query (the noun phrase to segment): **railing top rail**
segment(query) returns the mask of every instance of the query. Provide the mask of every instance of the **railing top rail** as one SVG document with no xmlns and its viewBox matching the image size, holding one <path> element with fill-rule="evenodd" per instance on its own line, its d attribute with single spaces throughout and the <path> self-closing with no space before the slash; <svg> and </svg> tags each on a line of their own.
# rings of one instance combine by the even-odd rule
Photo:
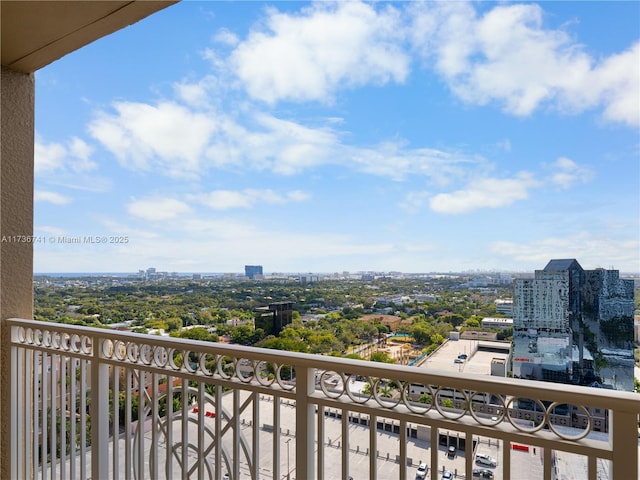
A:
<svg viewBox="0 0 640 480">
<path fill-rule="evenodd" d="M 170 349 L 282 364 L 303 368 L 313 368 L 340 373 L 345 372 L 357 375 L 394 379 L 414 383 L 446 386 L 448 388 L 492 393 L 520 398 L 531 398 L 533 389 L 536 398 L 542 398 L 561 403 L 580 404 L 587 406 L 605 406 L 612 409 L 640 414 L 640 397 L 637 393 L 537 381 L 458 373 L 424 369 L 419 367 L 395 365 L 344 358 L 243 346 L 140 334 L 109 329 L 51 323 L 24 319 L 12 318 L 5 321 L 10 326 L 37 329 L 45 329 L 62 333 L 107 339 L 114 342 L 130 342 L 142 345 L 160 346 Z"/>
</svg>

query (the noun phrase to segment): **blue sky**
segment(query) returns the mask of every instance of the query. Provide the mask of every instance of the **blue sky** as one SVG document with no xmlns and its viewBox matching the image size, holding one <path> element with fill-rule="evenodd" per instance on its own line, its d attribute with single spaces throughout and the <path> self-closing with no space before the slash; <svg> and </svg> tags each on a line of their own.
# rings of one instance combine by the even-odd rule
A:
<svg viewBox="0 0 640 480">
<path fill-rule="evenodd" d="M 640 272 L 640 2 L 546 2 L 540 3 L 386 2 L 200 2 L 186 0 L 61 59 L 36 73 L 35 234 L 43 240 L 35 245 L 34 272 L 128 272 L 149 267 L 176 272 L 242 272 L 245 264 L 262 264 L 266 272 L 323 272 L 362 271 L 443 272 L 479 269 L 525 271 L 543 268 L 550 258 L 576 258 L 584 268 L 609 267 L 632 273 Z M 126 243 L 68 244 L 57 241 L 59 236 L 126 237 Z"/>
</svg>

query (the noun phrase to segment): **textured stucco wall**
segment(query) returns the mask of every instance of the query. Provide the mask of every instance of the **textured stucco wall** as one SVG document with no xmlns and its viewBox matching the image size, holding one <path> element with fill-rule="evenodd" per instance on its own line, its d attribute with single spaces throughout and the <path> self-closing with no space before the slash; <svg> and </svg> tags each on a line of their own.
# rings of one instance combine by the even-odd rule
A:
<svg viewBox="0 0 640 480">
<path fill-rule="evenodd" d="M 0 117 L 1 123 L 0 146 L 0 241 L 0 270 L 0 374 L 3 378 L 0 382 L 0 479 L 10 478 L 9 454 L 11 447 L 9 439 L 11 421 L 10 402 L 11 386 L 9 365 L 8 332 L 4 324 L 5 319 L 13 317 L 32 318 L 33 312 L 33 251 L 31 243 L 6 241 L 9 236 L 32 235 L 33 227 L 34 122 L 34 79 L 32 74 L 21 74 L 2 67 L 0 82 Z"/>
</svg>

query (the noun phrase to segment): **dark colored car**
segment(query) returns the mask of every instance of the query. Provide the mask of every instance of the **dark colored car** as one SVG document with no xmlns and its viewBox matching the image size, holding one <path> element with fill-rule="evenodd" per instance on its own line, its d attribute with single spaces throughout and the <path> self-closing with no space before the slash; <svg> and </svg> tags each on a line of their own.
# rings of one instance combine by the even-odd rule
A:
<svg viewBox="0 0 640 480">
<path fill-rule="evenodd" d="M 456 449 L 454 445 L 448 447 L 448 449 L 447 454 L 449 458 L 451 458 L 455 457 L 456 453 Z"/>
<path fill-rule="evenodd" d="M 475 478 L 486 479 L 492 479 L 494 475 L 492 471 L 491 470 L 483 469 L 473 469 L 472 473 L 474 480 Z"/>
</svg>

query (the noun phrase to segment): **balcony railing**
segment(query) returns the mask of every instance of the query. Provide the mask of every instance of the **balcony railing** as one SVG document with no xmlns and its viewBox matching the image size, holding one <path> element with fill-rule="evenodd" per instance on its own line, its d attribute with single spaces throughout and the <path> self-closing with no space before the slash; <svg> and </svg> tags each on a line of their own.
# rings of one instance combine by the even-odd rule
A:
<svg viewBox="0 0 640 480">
<path fill-rule="evenodd" d="M 427 464 L 426 478 L 439 479 L 446 468 L 454 478 L 472 478 L 474 469 L 488 469 L 495 479 L 638 478 L 638 428 L 640 397 L 633 393 L 502 378 L 435 372 L 420 368 L 236 346 L 16 319 L 9 320 L 10 340 L 11 372 L 3 381 L 12 381 L 10 465 L 13 478 L 259 479 L 414 479 L 419 463 Z M 496 459 L 496 465 L 480 466 L 477 454 L 486 454 Z"/>
</svg>

